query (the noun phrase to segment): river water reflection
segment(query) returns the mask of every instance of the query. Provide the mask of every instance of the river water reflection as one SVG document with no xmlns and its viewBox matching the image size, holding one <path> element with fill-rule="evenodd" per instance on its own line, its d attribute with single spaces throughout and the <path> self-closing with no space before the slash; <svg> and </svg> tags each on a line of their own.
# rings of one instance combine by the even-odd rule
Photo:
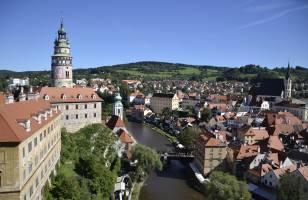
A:
<svg viewBox="0 0 308 200">
<path fill-rule="evenodd" d="M 161 172 L 154 172 L 149 176 L 141 190 L 140 196 L 140 200 L 202 200 L 204 199 L 203 195 L 198 192 L 191 187 L 190 186 L 193 181 L 193 178 L 190 171 L 188 166 L 174 159 L 167 168 Z M 126 122 L 126 126 L 128 130 L 134 137 L 138 142 L 142 144 L 150 147 L 160 151 L 172 150 L 173 147 L 168 140 L 164 137 L 160 135 L 150 128 L 141 124 L 136 123 L 132 122 Z"/>
</svg>

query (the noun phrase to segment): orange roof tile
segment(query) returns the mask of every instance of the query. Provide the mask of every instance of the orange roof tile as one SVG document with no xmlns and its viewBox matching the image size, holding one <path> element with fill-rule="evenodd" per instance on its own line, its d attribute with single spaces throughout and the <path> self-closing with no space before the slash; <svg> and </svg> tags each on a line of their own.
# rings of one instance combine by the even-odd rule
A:
<svg viewBox="0 0 308 200">
<path fill-rule="evenodd" d="M 112 115 L 108 122 L 106 123 L 107 127 L 108 127 L 113 130 L 115 127 L 125 127 L 124 123 L 120 117 L 115 115 Z"/>
<path fill-rule="evenodd" d="M 122 129 L 121 128 L 118 132 L 119 140 L 123 143 L 132 143 L 134 142 L 130 135 L 124 130 Z"/>
<path fill-rule="evenodd" d="M 40 92 L 40 96 L 43 100 L 46 95 L 48 95 L 50 103 L 65 102 L 98 102 L 103 101 L 95 92 L 92 88 L 77 88 L 57 87 L 42 87 Z"/>
<path fill-rule="evenodd" d="M 45 101 L 39 100 L 30 100 L 26 101 L 18 102 L 10 104 L 7 104 L 0 107 L 0 142 L 20 142 L 31 136 L 31 135 L 51 121 L 59 115 L 60 115 L 60 111 L 56 112 L 52 110 L 52 117 L 48 116 L 46 121 L 43 116 L 41 119 L 41 123 L 38 123 L 33 117 L 33 116 L 51 109 L 50 103 Z M 27 131 L 23 126 L 19 124 L 19 121 L 24 121 L 26 120 L 30 120 L 30 124 L 31 130 Z"/>
</svg>

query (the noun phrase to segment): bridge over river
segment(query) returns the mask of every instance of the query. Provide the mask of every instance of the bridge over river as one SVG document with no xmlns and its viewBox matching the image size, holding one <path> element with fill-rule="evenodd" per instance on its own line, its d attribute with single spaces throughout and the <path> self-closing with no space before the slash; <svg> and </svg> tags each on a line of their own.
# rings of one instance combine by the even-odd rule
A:
<svg viewBox="0 0 308 200">
<path fill-rule="evenodd" d="M 189 159 L 193 159 L 191 155 L 186 155 L 177 153 L 173 154 L 171 153 L 176 151 L 175 150 L 172 144 L 164 137 L 160 135 L 150 128 L 137 123 L 130 122 L 126 122 L 126 127 L 134 137 L 137 141 L 137 142 L 150 147 L 161 153 L 162 159 L 166 152 L 168 165 L 163 171 L 159 172 L 153 172 L 146 181 L 143 186 L 141 190 L 139 200 L 170 200 L 174 199 L 179 200 L 201 200 L 205 199 L 203 195 L 194 189 L 195 182 L 196 180 L 187 162 L 182 160 Z"/>
</svg>

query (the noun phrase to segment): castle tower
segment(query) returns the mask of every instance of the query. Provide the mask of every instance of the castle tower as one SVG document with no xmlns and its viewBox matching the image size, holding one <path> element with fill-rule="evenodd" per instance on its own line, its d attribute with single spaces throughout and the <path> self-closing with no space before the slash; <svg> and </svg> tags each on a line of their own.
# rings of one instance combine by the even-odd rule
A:
<svg viewBox="0 0 308 200">
<path fill-rule="evenodd" d="M 63 21 L 62 19 L 61 24 L 61 25 L 58 31 L 58 35 L 54 42 L 54 53 L 52 57 L 51 58 L 52 63 L 51 64 L 51 72 L 52 86 L 55 87 L 73 87 L 72 76 L 72 58 L 70 54 L 70 45 L 64 29 Z"/>
<path fill-rule="evenodd" d="M 290 65 L 288 62 L 288 67 L 285 78 L 284 83 L 285 88 L 284 95 L 285 98 L 291 98 L 292 85 L 291 74 L 291 70 Z"/>
<path fill-rule="evenodd" d="M 115 97 L 115 103 L 113 105 L 113 115 L 119 116 L 123 121 L 123 105 L 121 101 L 122 99 L 119 93 L 117 93 Z"/>
</svg>

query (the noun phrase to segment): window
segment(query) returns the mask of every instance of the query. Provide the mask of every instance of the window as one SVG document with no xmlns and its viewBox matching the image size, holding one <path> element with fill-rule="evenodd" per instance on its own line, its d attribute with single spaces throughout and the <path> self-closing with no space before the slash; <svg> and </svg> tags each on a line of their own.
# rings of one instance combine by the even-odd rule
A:
<svg viewBox="0 0 308 200">
<path fill-rule="evenodd" d="M 29 175 L 31 173 L 32 169 L 32 163 L 30 162 L 28 166 Z"/>
<path fill-rule="evenodd" d="M 85 114 L 85 118 L 87 118 L 87 114 Z"/>
<path fill-rule="evenodd" d="M 36 177 L 36 187 L 38 187 L 39 183 L 39 179 L 40 178 Z"/>
<path fill-rule="evenodd" d="M 96 113 L 94 113 L 94 119 L 96 117 Z"/>
<path fill-rule="evenodd" d="M 25 148 L 24 146 L 22 150 L 23 152 L 23 159 L 25 156 Z"/>
<path fill-rule="evenodd" d="M 76 119 L 78 119 L 78 114 L 76 114 Z"/>
<path fill-rule="evenodd" d="M 41 132 L 40 135 L 40 141 L 42 141 L 43 137 L 41 136 L 43 136 Z"/>
<path fill-rule="evenodd" d="M 46 130 L 44 130 L 44 139 L 46 136 Z"/>
<path fill-rule="evenodd" d="M 30 188 L 30 198 L 32 196 L 33 192 L 33 184 Z"/>
<path fill-rule="evenodd" d="M 32 150 L 32 142 L 29 142 L 28 145 L 28 152 L 30 153 Z"/>
<path fill-rule="evenodd" d="M 75 105 L 75 108 L 78 109 L 78 105 Z"/>
<path fill-rule="evenodd" d="M 96 108 L 96 102 L 94 105 L 94 108 Z"/>
<path fill-rule="evenodd" d="M 70 72 L 66 71 L 66 78 L 69 79 L 69 73 Z"/>
<path fill-rule="evenodd" d="M 23 199 L 26 200 L 27 200 L 27 196 L 25 194 Z"/>
<path fill-rule="evenodd" d="M 85 104 L 85 109 L 87 109 L 87 104 Z"/>
<path fill-rule="evenodd" d="M 69 110 L 69 105 L 66 105 L 66 110 Z"/>
<path fill-rule="evenodd" d="M 37 145 L 37 138 L 35 136 L 34 143 L 34 147 L 38 146 Z"/>
<path fill-rule="evenodd" d="M 66 120 L 70 119 L 69 118 L 69 115 L 66 115 Z"/>
</svg>

